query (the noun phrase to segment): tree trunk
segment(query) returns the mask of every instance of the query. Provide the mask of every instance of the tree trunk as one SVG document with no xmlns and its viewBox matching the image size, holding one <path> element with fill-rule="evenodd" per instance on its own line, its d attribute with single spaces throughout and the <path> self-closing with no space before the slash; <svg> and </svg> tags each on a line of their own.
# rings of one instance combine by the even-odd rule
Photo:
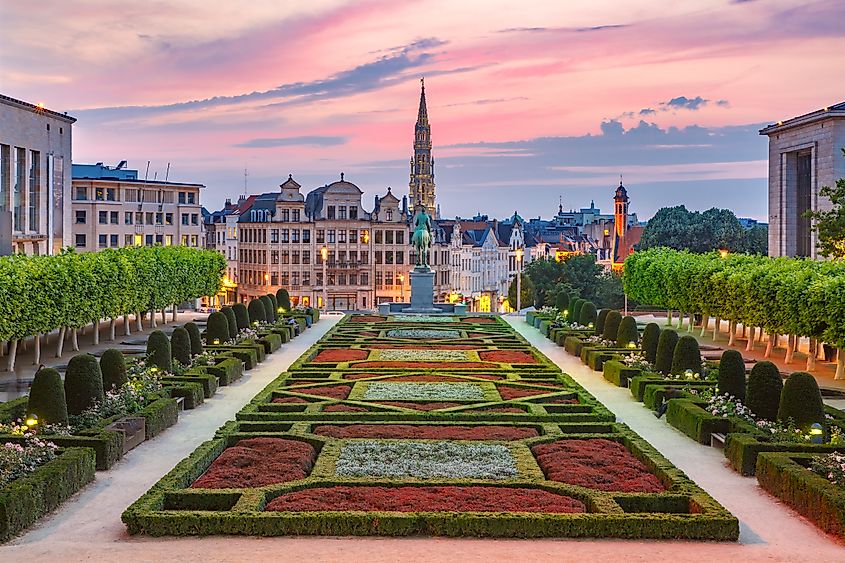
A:
<svg viewBox="0 0 845 563">
<path fill-rule="evenodd" d="M 78 342 L 78 331 L 75 327 L 74 329 L 73 327 L 71 335 L 71 339 L 72 347 L 73 351 L 78 351 L 80 350 Z"/>
<path fill-rule="evenodd" d="M 670 310 L 667 310 L 667 320 L 666 325 L 668 326 L 672 326 L 673 322 L 673 312 L 670 308 Z"/>
<path fill-rule="evenodd" d="M 721 322 L 721 318 L 717 316 L 715 319 L 715 321 L 713 329 L 713 338 L 712 338 L 714 342 L 717 340 L 720 329 Z"/>
<path fill-rule="evenodd" d="M 177 317 L 178 309 L 177 304 L 173 304 L 172 311 L 172 321 L 175 322 L 177 321 Z"/>
<path fill-rule="evenodd" d="M 744 338 L 746 337 L 747 333 L 747 327 L 745 323 L 743 323 L 742 328 L 741 337 Z"/>
<path fill-rule="evenodd" d="M 97 320 L 92 323 L 93 333 L 93 342 L 94 346 L 100 345 L 99 344 L 99 320 Z"/>
<path fill-rule="evenodd" d="M 784 361 L 785 364 L 788 365 L 792 362 L 794 351 L 795 346 L 796 336 L 788 333 L 787 338 L 787 344 Z"/>
<path fill-rule="evenodd" d="M 22 351 L 26 351 L 27 349 L 27 342 L 26 338 L 24 338 L 20 340 L 20 347 Z"/>
<path fill-rule="evenodd" d="M 749 333 L 746 347 L 746 351 L 754 351 L 755 329 L 753 326 L 749 328 Z"/>
<path fill-rule="evenodd" d="M 136 331 L 139 332 L 143 332 L 142 316 L 140 311 L 135 313 L 136 325 Z"/>
<path fill-rule="evenodd" d="M 128 313 L 124 315 L 124 335 L 126 336 L 131 336 L 130 321 Z"/>
<path fill-rule="evenodd" d="M 110 322 L 110 341 L 115 341 L 116 337 L 116 319 L 111 317 Z"/>
<path fill-rule="evenodd" d="M 768 336 L 767 346 L 765 350 L 764 357 L 766 359 L 770 358 L 775 342 L 775 338 L 776 338 L 774 334 L 770 332 Z"/>
<path fill-rule="evenodd" d="M 1 340 L 0 341 L 0 357 L 3 357 L 5 354 L 5 348 L 6 342 Z"/>
<path fill-rule="evenodd" d="M 837 351 L 837 361 L 836 359 L 837 366 L 836 370 L 835 379 L 838 380 L 845 379 L 845 349 L 840 347 Z"/>
<path fill-rule="evenodd" d="M 35 335 L 34 340 L 34 352 L 33 365 L 40 365 L 41 361 L 41 333 Z"/>
<path fill-rule="evenodd" d="M 691 312 L 690 314 L 689 312 L 689 319 L 688 332 L 693 332 L 695 319 L 695 314 Z"/>
<path fill-rule="evenodd" d="M 66 327 L 61 327 L 58 336 L 58 341 L 57 345 L 56 358 L 60 358 L 62 356 L 65 337 L 66 331 Z"/>
<path fill-rule="evenodd" d="M 734 346 L 736 337 L 736 322 L 732 320 L 733 321 L 729 321 L 729 339 L 728 346 Z"/>
<path fill-rule="evenodd" d="M 806 367 L 806 371 L 810 372 L 816 369 L 817 348 L 818 340 L 812 337 L 809 342 L 809 349 L 807 359 Z"/>
<path fill-rule="evenodd" d="M 166 325 L 167 321 L 166 316 L 166 308 L 162 308 L 161 313 L 161 315 L 162 325 Z"/>
<path fill-rule="evenodd" d="M 707 330 L 709 323 L 709 315 L 705 314 L 703 317 L 702 322 L 700 337 L 704 337 L 707 331 Z"/>
<path fill-rule="evenodd" d="M 7 371 L 14 371 L 15 367 L 16 356 L 17 350 L 18 341 L 19 340 L 15 339 L 10 341 L 10 344 L 7 367 Z"/>
<path fill-rule="evenodd" d="M 150 314 L 150 328 L 155 328 L 157 327 L 156 320 L 156 311 L 151 309 Z"/>
</svg>

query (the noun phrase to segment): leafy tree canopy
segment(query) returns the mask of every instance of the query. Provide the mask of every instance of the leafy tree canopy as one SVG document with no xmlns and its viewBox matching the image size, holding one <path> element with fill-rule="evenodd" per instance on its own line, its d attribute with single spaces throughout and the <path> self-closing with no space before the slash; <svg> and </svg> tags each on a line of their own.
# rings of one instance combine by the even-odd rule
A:
<svg viewBox="0 0 845 563">
<path fill-rule="evenodd" d="M 767 228 L 758 226 L 748 230 L 744 229 L 732 211 L 725 209 L 712 208 L 703 212 L 691 211 L 681 204 L 680 206 L 661 208 L 648 223 L 637 246 L 638 250 L 660 247 L 664 247 L 701 253 L 719 249 L 756 254 L 767 254 Z"/>
</svg>

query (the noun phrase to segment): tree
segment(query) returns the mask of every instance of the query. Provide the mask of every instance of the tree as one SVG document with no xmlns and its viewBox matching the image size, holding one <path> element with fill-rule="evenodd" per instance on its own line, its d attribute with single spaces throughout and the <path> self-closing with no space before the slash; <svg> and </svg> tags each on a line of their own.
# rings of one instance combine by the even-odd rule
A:
<svg viewBox="0 0 845 563">
<path fill-rule="evenodd" d="M 520 305 L 523 307 L 527 307 L 534 303 L 534 287 L 530 277 L 523 273 L 521 283 L 521 296 Z M 517 305 L 517 279 L 515 275 L 510 284 L 508 291 L 508 302 L 511 308 L 516 309 Z"/>
<path fill-rule="evenodd" d="M 544 259 L 535 260 L 526 265 L 525 274 L 533 281 L 535 300 L 540 304 L 554 305 L 557 294 L 562 291 L 576 292 L 579 297 L 594 303 L 600 308 L 620 308 L 624 298 L 619 278 L 606 272 L 597 262 L 593 254 L 571 255 L 564 260 Z"/>
<path fill-rule="evenodd" d="M 824 186 L 819 189 L 819 196 L 829 199 L 832 205 L 832 209 L 828 211 L 819 210 L 815 211 L 809 210 L 804 213 L 804 217 L 811 219 L 813 229 L 818 235 L 817 248 L 823 256 L 840 259 L 845 258 L 845 179 L 838 179 L 835 187 Z M 845 157 L 845 148 L 841 150 Z"/>
<path fill-rule="evenodd" d="M 712 208 L 703 212 L 691 211 L 682 206 L 661 208 L 648 223 L 636 248 L 640 250 L 659 247 L 665 247 L 699 253 L 709 252 L 718 249 L 725 249 L 735 252 L 744 252 L 765 254 L 767 250 L 766 230 L 762 227 L 748 230 L 744 229 L 732 211 L 725 209 Z"/>
</svg>

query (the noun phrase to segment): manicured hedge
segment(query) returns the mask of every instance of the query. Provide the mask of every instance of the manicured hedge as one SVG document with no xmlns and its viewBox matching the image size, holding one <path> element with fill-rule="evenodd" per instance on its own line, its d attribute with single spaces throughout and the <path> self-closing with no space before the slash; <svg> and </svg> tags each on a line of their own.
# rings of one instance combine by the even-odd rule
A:
<svg viewBox="0 0 845 563">
<path fill-rule="evenodd" d="M 627 366 L 619 360 L 610 360 L 603 363 L 603 377 L 607 380 L 620 387 L 628 387 L 628 378 L 634 377 L 640 374 L 641 370 Z"/>
<path fill-rule="evenodd" d="M 727 434 L 731 428 L 731 420 L 725 417 L 715 416 L 704 410 L 703 403 L 688 399 L 673 399 L 669 401 L 666 413 L 666 419 L 668 423 L 689 437 L 704 445 L 710 445 L 712 433 Z"/>
<path fill-rule="evenodd" d="M 816 444 L 785 442 L 774 442 L 764 441 L 766 436 L 761 433 L 730 433 L 726 435 L 725 454 L 734 469 L 744 475 L 754 475 L 758 456 L 764 452 L 817 453 L 827 453 L 835 451 L 845 452 L 845 446 L 834 446 L 826 444 Z"/>
</svg>

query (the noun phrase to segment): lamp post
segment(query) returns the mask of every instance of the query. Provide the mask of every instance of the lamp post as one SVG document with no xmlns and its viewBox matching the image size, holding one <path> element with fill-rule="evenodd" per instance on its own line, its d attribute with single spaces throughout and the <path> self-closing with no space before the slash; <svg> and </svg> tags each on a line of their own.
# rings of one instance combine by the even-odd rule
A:
<svg viewBox="0 0 845 563">
<path fill-rule="evenodd" d="M 517 248 L 516 252 L 517 264 L 517 316 L 521 310 L 521 284 L 522 262 L 524 250 L 521 248 Z"/>
<path fill-rule="evenodd" d="M 404 279 L 405 279 L 404 275 L 400 273 L 398 276 L 400 283 L 401 298 L 400 301 L 404 303 Z"/>
<path fill-rule="evenodd" d="M 325 245 L 320 249 L 323 265 L 323 302 L 324 310 L 328 311 L 327 290 L 327 261 L 328 251 Z"/>
</svg>

